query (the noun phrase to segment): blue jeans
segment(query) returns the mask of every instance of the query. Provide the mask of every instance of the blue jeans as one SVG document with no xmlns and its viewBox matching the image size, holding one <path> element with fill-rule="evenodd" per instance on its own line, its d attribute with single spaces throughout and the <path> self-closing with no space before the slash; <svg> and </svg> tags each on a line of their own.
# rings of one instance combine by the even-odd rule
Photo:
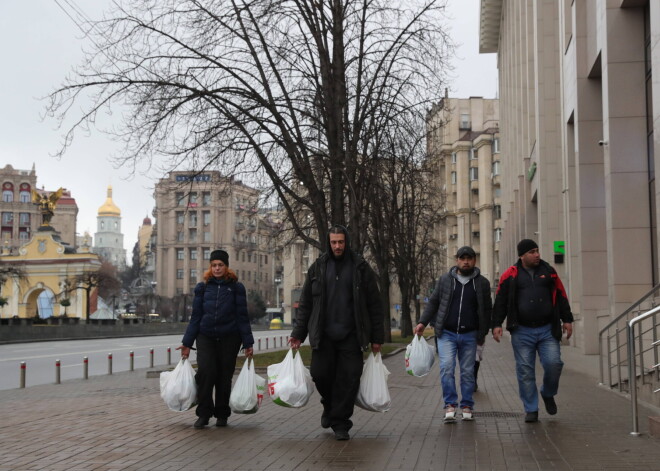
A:
<svg viewBox="0 0 660 471">
<path fill-rule="evenodd" d="M 456 357 L 458 356 L 460 371 L 460 382 L 461 396 L 460 407 L 468 407 L 473 408 L 474 402 L 472 398 L 475 386 L 474 369 L 477 345 L 477 332 L 473 331 L 463 334 L 459 334 L 443 330 L 441 337 L 436 339 L 439 355 L 440 379 L 445 407 L 459 405 L 454 373 L 456 364 Z"/>
<path fill-rule="evenodd" d="M 554 397 L 558 391 L 559 381 L 563 365 L 560 355 L 560 342 L 552 336 L 550 323 L 548 325 L 534 328 L 519 326 L 511 333 L 513 350 L 516 362 L 516 372 L 519 388 L 519 394 L 524 406 L 525 413 L 538 411 L 538 396 L 535 373 L 536 353 L 538 351 L 540 361 L 544 371 L 541 395 L 545 397 Z"/>
</svg>

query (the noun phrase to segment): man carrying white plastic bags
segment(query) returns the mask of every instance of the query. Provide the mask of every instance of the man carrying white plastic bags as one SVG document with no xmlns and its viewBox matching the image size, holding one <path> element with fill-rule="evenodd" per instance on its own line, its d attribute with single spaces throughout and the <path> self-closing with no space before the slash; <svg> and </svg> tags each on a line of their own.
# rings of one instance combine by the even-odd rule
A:
<svg viewBox="0 0 660 471">
<path fill-rule="evenodd" d="M 444 423 L 456 423 L 456 410 L 459 406 L 454 373 L 457 356 L 460 368 L 460 388 L 461 394 L 460 405 L 463 420 L 472 421 L 473 417 L 474 400 L 473 395 L 475 387 L 474 366 L 477 344 L 482 344 L 491 324 L 492 304 L 489 281 L 481 275 L 476 265 L 476 254 L 471 247 L 465 246 L 458 250 L 456 256 L 456 265 L 440 278 L 415 329 L 416 335 L 422 335 L 426 325 L 433 321 L 440 366 L 440 378 L 443 394 L 445 413 Z"/>
<path fill-rule="evenodd" d="M 309 267 L 300 298 L 295 327 L 288 342 L 295 351 L 308 336 L 312 348 L 311 375 L 322 399 L 323 411 L 320 424 L 324 428 L 332 428 L 336 440 L 348 440 L 356 398 L 359 389 L 363 366 L 363 351 L 367 350 L 370 343 L 372 352 L 378 353 L 384 340 L 383 314 L 376 275 L 364 259 L 350 249 L 347 228 L 337 225 L 329 229 L 326 241 L 328 250 L 324 253 Z"/>
</svg>

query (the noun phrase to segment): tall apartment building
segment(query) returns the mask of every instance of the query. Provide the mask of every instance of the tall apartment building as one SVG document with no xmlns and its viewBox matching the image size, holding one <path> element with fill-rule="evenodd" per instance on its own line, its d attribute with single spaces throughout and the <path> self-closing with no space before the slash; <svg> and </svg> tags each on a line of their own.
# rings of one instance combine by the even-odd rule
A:
<svg viewBox="0 0 660 471">
<path fill-rule="evenodd" d="M 155 191 L 156 242 L 155 273 L 157 294 L 168 297 L 191 294 L 196 283 L 202 280 L 204 272 L 208 269 L 210 252 L 220 247 L 229 253 L 230 268 L 235 271 L 246 289 L 258 292 L 267 303 L 275 304 L 275 272 L 273 227 L 268 218 L 260 214 L 258 207 L 259 191 L 237 180 L 224 177 L 217 171 L 200 172 L 172 172 L 156 184 Z"/>
<path fill-rule="evenodd" d="M 454 258 L 458 248 L 467 245 L 473 247 L 477 254 L 477 263 L 483 275 L 494 284 L 500 274 L 499 259 L 499 242 L 501 237 L 500 168 L 499 137 L 499 103 L 497 99 L 486 99 L 478 97 L 463 99 L 445 97 L 428 112 L 427 119 L 427 141 L 430 163 L 433 169 L 432 189 L 438 196 L 438 205 L 442 210 L 443 219 L 436 232 L 436 237 L 445 251 L 443 272 L 456 263 Z"/>
<path fill-rule="evenodd" d="M 51 191 L 39 190 L 37 186 L 37 178 L 34 164 L 31 170 L 14 169 L 11 165 L 6 165 L 0 172 L 0 178 L 2 186 L 2 199 L 0 203 L 0 235 L 3 245 L 13 251 L 30 240 L 31 236 L 41 225 L 41 215 L 38 207 L 32 203 L 32 189 L 40 193 L 51 193 Z M 51 223 L 62 243 L 74 248 L 76 247 L 76 225 L 78 210 L 77 204 L 70 191 L 65 190 L 62 197 L 58 200 Z"/>
<path fill-rule="evenodd" d="M 655 181 L 655 168 L 660 168 L 659 135 L 654 128 L 660 124 L 660 2 L 643 0 L 590 1 L 556 0 L 481 0 L 480 52 L 498 54 L 501 119 L 502 220 L 501 265 L 516 261 L 515 243 L 524 236 L 538 240 L 543 259 L 554 263 L 567 288 L 576 320 L 574 342 L 586 353 L 598 353 L 598 332 L 603 326 L 650 290 L 659 280 L 658 216 L 660 197 Z"/>
<path fill-rule="evenodd" d="M 126 266 L 126 251 L 124 247 L 124 238 L 121 227 L 121 211 L 116 205 L 113 200 L 112 187 L 108 186 L 106 199 L 103 205 L 98 209 L 97 218 L 97 231 L 94 236 L 94 247 L 93 252 L 107 260 L 115 266 L 119 270 L 123 270 Z"/>
</svg>

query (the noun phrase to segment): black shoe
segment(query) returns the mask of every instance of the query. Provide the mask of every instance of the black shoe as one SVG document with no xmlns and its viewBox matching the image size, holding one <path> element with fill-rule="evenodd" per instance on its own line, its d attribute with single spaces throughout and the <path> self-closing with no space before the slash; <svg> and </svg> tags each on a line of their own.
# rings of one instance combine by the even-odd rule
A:
<svg viewBox="0 0 660 471">
<path fill-rule="evenodd" d="M 216 427 L 226 427 L 228 422 L 228 419 L 226 418 L 218 418 L 216 422 Z"/>
<path fill-rule="evenodd" d="M 553 415 L 557 414 L 557 406 L 554 397 L 547 397 L 541 396 L 544 402 L 546 410 L 548 414 Z"/>
<path fill-rule="evenodd" d="M 525 416 L 525 422 L 527 423 L 531 423 L 538 422 L 538 411 L 533 411 L 535 412 L 527 412 Z"/>
<path fill-rule="evenodd" d="M 209 422 L 209 418 L 207 417 L 199 417 L 196 421 L 193 426 L 197 429 L 201 429 L 205 427 Z"/>
<path fill-rule="evenodd" d="M 350 439 L 350 437 L 348 431 L 342 430 L 335 430 L 334 433 L 335 439 L 339 441 L 345 441 Z"/>
<path fill-rule="evenodd" d="M 329 417 L 327 416 L 322 416 L 321 419 L 321 424 L 322 428 L 326 429 L 330 427 L 331 426 L 331 422 Z"/>
</svg>

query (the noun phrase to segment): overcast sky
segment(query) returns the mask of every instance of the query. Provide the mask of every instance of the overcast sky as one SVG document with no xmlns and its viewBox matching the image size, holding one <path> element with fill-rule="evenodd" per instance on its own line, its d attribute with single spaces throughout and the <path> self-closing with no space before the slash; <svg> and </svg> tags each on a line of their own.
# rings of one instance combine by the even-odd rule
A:
<svg viewBox="0 0 660 471">
<path fill-rule="evenodd" d="M 143 171 L 133 174 L 127 168 L 115 168 L 108 158 L 117 150 L 116 144 L 94 129 L 89 136 L 79 134 L 61 160 L 51 157 L 59 148 L 62 133 L 55 129 L 55 121 L 41 120 L 46 102 L 38 100 L 49 93 L 81 59 L 83 43 L 80 31 L 58 4 L 69 10 L 69 4 L 76 5 L 90 17 L 96 18 L 100 16 L 103 6 L 110 4 L 109 0 L 34 0 L 30 1 L 3 1 L 0 7 L 0 39 L 3 67 L 0 76 L 0 167 L 10 164 L 15 168 L 28 170 L 35 164 L 38 186 L 53 191 L 61 186 L 70 190 L 79 207 L 77 230 L 80 235 L 87 231 L 93 235 L 96 231 L 97 210 L 105 202 L 107 186 L 112 185 L 115 204 L 121 209 L 125 247 L 129 258 L 137 237 L 137 232 L 145 215 L 151 217 L 153 206 L 153 185 L 163 175 L 147 174 Z M 479 0 L 449 0 L 449 12 L 452 38 L 460 45 L 453 63 L 455 68 L 449 95 L 459 97 L 481 96 L 485 98 L 495 98 L 497 93 L 496 59 L 494 54 L 479 55 L 478 50 Z"/>
</svg>

